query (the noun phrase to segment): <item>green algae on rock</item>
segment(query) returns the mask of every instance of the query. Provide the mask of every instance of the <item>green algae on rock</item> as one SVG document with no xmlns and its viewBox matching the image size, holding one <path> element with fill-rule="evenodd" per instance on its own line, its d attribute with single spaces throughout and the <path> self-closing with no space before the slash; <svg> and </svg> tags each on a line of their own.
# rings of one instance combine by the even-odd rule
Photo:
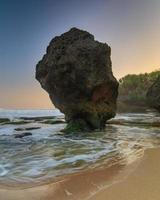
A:
<svg viewBox="0 0 160 200">
<path fill-rule="evenodd" d="M 106 43 L 102 43 L 94 40 L 94 36 L 87 32 L 73 27 L 71 30 L 63 34 L 52 39 L 47 49 L 46 53 L 36 67 L 36 78 L 40 83 L 43 89 L 45 89 L 49 94 L 50 98 L 53 103 L 61 112 L 65 114 L 65 118 L 68 124 L 66 128 L 66 132 L 72 132 L 89 130 L 100 129 L 104 127 L 107 120 L 115 116 L 116 112 L 116 103 L 118 92 L 118 83 L 113 75 L 110 54 L 111 56 L 111 48 Z"/>
<path fill-rule="evenodd" d="M 7 123 L 11 122 L 10 121 L 10 119 L 6 118 L 0 118 L 0 124 Z"/>
</svg>

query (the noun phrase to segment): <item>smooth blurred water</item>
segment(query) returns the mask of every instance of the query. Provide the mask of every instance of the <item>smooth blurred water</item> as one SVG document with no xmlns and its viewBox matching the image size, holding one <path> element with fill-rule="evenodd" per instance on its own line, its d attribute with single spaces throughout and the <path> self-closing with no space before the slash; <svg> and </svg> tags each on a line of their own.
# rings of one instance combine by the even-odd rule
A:
<svg viewBox="0 0 160 200">
<path fill-rule="evenodd" d="M 97 166 L 101 166 L 105 163 L 112 165 L 116 163 L 127 165 L 143 155 L 144 149 L 158 147 L 160 144 L 160 128 L 158 127 L 133 125 L 135 126 L 113 125 L 106 125 L 106 129 L 103 131 L 97 131 L 86 133 L 76 134 L 69 134 L 65 135 L 59 131 L 65 127 L 65 123 L 50 125 L 52 124 L 45 124 L 41 121 L 32 120 L 28 122 L 30 123 L 18 125 L 9 123 L 4 125 L 0 124 L 0 184 L 14 186 L 12 185 L 27 184 L 36 184 L 50 180 L 62 175 L 79 171 L 89 167 L 90 168 Z M 65 117 L 57 110 L 26 110 L 28 111 L 20 110 L 0 110 L 0 118 L 6 117 L 12 120 L 12 121 L 20 119 L 22 117 L 31 117 L 54 116 L 54 119 L 59 118 L 63 119 Z M 156 122 L 160 123 L 160 115 L 157 113 L 147 112 L 149 113 L 135 113 L 119 114 L 116 116 L 116 120 L 122 120 L 128 122 L 132 121 L 137 122 Z M 15 135 L 28 131 L 23 130 L 21 131 L 16 131 L 15 128 L 30 128 L 32 127 L 39 127 L 39 129 L 29 130 L 33 135 L 22 138 L 15 138 Z"/>
<path fill-rule="evenodd" d="M 51 116 L 57 116 L 62 115 L 63 117 L 63 115 L 60 111 L 56 109 L 52 109 L 48 110 L 47 109 L 43 110 L 44 109 L 40 110 L 17 110 L 1 109 L 0 107 L 0 118 L 9 118 L 11 120 L 22 117 L 36 117 Z"/>
</svg>

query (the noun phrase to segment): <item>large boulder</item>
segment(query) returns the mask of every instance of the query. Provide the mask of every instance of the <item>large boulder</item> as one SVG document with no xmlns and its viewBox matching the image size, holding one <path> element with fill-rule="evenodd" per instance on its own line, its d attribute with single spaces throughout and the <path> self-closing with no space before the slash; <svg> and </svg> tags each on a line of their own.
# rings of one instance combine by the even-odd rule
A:
<svg viewBox="0 0 160 200">
<path fill-rule="evenodd" d="M 111 55 L 111 48 L 106 43 L 102 43 L 94 40 L 94 36 L 87 32 L 73 27 L 71 30 L 51 40 L 50 44 L 47 48 L 46 53 L 36 67 L 36 78 L 44 89 L 49 93 L 50 98 L 53 103 L 61 112 L 65 114 L 66 121 L 68 122 L 67 130 L 71 131 L 78 130 L 82 130 L 95 129 L 104 127 L 106 121 L 115 116 L 116 110 L 116 101 L 118 93 L 118 83 L 112 73 L 112 67 L 110 55 Z"/>
<path fill-rule="evenodd" d="M 158 78 L 149 89 L 147 93 L 147 100 L 150 106 L 156 109 L 160 112 L 160 75 Z"/>
</svg>

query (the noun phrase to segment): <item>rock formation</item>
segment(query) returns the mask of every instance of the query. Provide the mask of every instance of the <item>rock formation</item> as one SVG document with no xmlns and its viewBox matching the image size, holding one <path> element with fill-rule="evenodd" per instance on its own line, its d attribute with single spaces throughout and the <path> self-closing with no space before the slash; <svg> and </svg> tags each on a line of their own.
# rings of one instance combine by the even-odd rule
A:
<svg viewBox="0 0 160 200">
<path fill-rule="evenodd" d="M 158 78 L 149 89 L 147 93 L 147 100 L 150 106 L 156 109 L 160 112 L 160 75 Z"/>
<path fill-rule="evenodd" d="M 46 53 L 36 67 L 36 78 L 40 83 L 43 89 L 45 89 L 49 94 L 50 98 L 53 103 L 61 112 L 65 114 L 65 118 L 68 123 L 66 131 L 78 131 L 98 129 L 104 127 L 107 120 L 115 116 L 116 110 L 116 101 L 118 93 L 118 83 L 112 73 L 112 66 L 110 57 L 111 53 L 111 48 L 106 43 L 102 43 L 94 40 L 94 36 L 87 32 L 73 27 L 71 30 L 51 40 L 50 44 L 47 48 Z"/>
</svg>

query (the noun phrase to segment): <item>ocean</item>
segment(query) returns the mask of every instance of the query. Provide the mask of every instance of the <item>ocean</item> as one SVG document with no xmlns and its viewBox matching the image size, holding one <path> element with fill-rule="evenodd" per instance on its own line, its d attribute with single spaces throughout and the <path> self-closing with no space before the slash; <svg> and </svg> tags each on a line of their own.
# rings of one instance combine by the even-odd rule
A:
<svg viewBox="0 0 160 200">
<path fill-rule="evenodd" d="M 97 130 L 92 132 L 65 134 L 60 131 L 66 126 L 64 116 L 58 109 L 48 110 L 14 110 L 0 109 L 0 184 L 6 186 L 27 186 L 45 183 L 51 181 L 55 181 L 60 177 L 69 174 L 77 173 L 90 168 L 95 168 L 103 165 L 104 164 L 110 166 L 118 163 L 122 165 L 126 165 L 131 163 L 143 155 L 144 149 L 158 147 L 160 144 L 160 127 L 157 125 L 160 124 L 160 114 L 149 110 L 144 113 L 125 113 L 117 114 L 117 116 L 106 124 L 106 128 L 102 131 Z"/>
</svg>

